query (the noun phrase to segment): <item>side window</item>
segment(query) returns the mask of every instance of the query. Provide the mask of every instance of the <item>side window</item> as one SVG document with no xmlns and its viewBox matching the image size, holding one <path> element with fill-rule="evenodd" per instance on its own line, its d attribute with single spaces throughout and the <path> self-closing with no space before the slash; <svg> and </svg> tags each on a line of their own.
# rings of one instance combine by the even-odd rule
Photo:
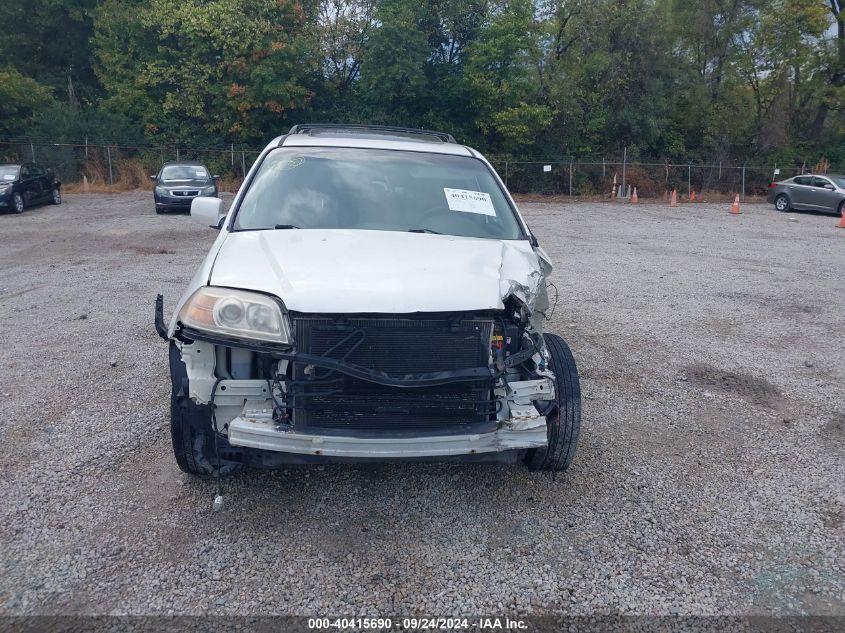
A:
<svg viewBox="0 0 845 633">
<path fill-rule="evenodd" d="M 32 177 L 32 172 L 30 166 L 27 164 L 22 164 L 20 171 L 20 176 L 22 180 Z"/>
<path fill-rule="evenodd" d="M 46 172 L 43 168 L 33 163 L 32 168 L 32 175 L 35 177 L 39 177 L 44 176 Z"/>
<path fill-rule="evenodd" d="M 800 185 L 810 186 L 812 182 L 812 178 L 803 176 L 799 177 L 794 178 L 794 183 Z"/>
<path fill-rule="evenodd" d="M 813 187 L 823 188 L 826 186 L 832 185 L 826 178 L 815 177 L 813 180 Z"/>
</svg>

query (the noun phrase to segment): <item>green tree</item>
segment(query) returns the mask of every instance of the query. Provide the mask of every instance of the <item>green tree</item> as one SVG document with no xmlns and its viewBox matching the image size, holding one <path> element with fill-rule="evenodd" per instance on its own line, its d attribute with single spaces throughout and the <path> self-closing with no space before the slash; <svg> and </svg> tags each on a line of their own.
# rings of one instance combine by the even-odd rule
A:
<svg viewBox="0 0 845 633">
<path fill-rule="evenodd" d="M 54 99 L 49 88 L 22 74 L 15 69 L 0 69 L 0 136 L 12 136 L 24 134 L 29 123 L 34 115 L 43 108 L 52 104 Z"/>
<path fill-rule="evenodd" d="M 554 109 L 545 102 L 541 88 L 539 70 L 542 66 L 541 30 L 534 18 L 534 4 L 529 0 L 510 0 L 495 8 L 486 27 L 468 49 L 469 58 L 466 71 L 474 92 L 475 106 L 477 113 L 476 123 L 485 135 L 487 143 L 498 145 L 504 152 L 513 153 L 525 151 L 535 143 L 539 134 L 547 128 L 555 114 Z"/>
<path fill-rule="evenodd" d="M 428 85 L 425 73 L 425 67 L 429 54 L 428 40 L 425 32 L 419 28 L 418 7 L 402 0 L 382 0 L 377 4 L 375 15 L 378 25 L 371 33 L 363 48 L 360 87 L 364 103 L 370 107 L 370 117 L 376 121 L 396 123 L 415 117 L 419 102 L 426 97 Z"/>
<path fill-rule="evenodd" d="M 36 79 L 38 83 L 49 87 L 57 98 L 74 103 L 93 104 L 100 94 L 100 88 L 92 66 L 89 41 L 93 31 L 92 11 L 98 0 L 4 0 L 2 14 L 3 35 L 0 39 L 0 60 L 24 75 Z"/>
<path fill-rule="evenodd" d="M 95 25 L 95 42 L 98 58 L 98 73 L 109 94 L 104 104 L 113 111 L 128 112 L 144 123 L 148 134 L 176 138 L 215 138 L 221 140 L 247 140 L 260 138 L 275 128 L 279 129 L 290 112 L 304 108 L 311 96 L 306 82 L 313 76 L 313 63 L 304 34 L 304 11 L 298 3 L 273 0 L 149 0 L 105 0 L 99 8 Z"/>
</svg>

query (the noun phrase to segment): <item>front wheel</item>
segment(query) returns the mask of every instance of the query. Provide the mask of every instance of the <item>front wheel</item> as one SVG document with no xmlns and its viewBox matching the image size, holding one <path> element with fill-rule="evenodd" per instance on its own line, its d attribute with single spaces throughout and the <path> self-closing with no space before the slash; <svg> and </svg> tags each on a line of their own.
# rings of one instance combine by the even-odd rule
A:
<svg viewBox="0 0 845 633">
<path fill-rule="evenodd" d="M 840 205 L 838 209 L 838 213 L 840 217 L 845 217 L 845 201 L 843 201 Z"/>
<path fill-rule="evenodd" d="M 23 198 L 20 193 L 13 193 L 12 206 L 14 213 L 22 213 L 24 210 L 24 202 Z"/>
<path fill-rule="evenodd" d="M 217 474 L 218 462 L 220 478 L 234 473 L 241 467 L 240 463 L 217 457 L 217 451 L 223 452 L 230 447 L 225 439 L 218 435 L 217 440 L 219 446 L 215 446 L 215 434 L 212 429 L 211 408 L 206 405 L 199 405 L 193 402 L 188 395 L 188 380 L 184 364 L 181 359 L 181 352 L 175 344 L 170 343 L 171 385 L 171 436 L 174 455 L 178 466 L 183 472 L 197 476 L 213 476 Z"/>
<path fill-rule="evenodd" d="M 526 463 L 531 470 L 564 471 L 569 467 L 575 454 L 580 431 L 581 413 L 581 398 L 580 383 L 576 363 L 569 347 L 561 337 L 553 334 L 545 334 L 544 339 L 551 358 L 550 368 L 555 375 L 556 397 L 556 405 L 547 416 L 548 446 L 530 450 L 526 456 Z"/>
<path fill-rule="evenodd" d="M 51 198 L 51 203 L 55 205 L 60 205 L 62 201 L 61 192 L 58 187 L 54 187 L 52 191 Z"/>
<path fill-rule="evenodd" d="M 780 212 L 785 212 L 789 211 L 790 207 L 790 203 L 789 199 L 786 195 L 782 194 L 775 199 L 775 205 L 776 209 Z"/>
</svg>

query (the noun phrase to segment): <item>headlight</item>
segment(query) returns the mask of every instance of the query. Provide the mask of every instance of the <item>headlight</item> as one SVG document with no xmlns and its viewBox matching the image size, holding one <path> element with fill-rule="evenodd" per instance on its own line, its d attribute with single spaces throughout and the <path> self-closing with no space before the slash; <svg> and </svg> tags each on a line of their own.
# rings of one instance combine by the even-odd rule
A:
<svg viewBox="0 0 845 633">
<path fill-rule="evenodd" d="M 159 186 L 155 186 L 155 192 L 157 195 L 164 196 L 168 195 L 168 191 L 163 187 Z"/>
<path fill-rule="evenodd" d="M 201 195 L 206 196 L 213 196 L 215 193 L 215 187 L 216 186 L 212 185 L 206 187 L 202 189 Z"/>
<path fill-rule="evenodd" d="M 208 332 L 283 343 L 290 343 L 290 329 L 287 318 L 282 312 L 278 303 L 268 296 L 252 292 L 216 287 L 203 287 L 196 291 L 180 310 L 179 319 L 185 326 Z"/>
</svg>

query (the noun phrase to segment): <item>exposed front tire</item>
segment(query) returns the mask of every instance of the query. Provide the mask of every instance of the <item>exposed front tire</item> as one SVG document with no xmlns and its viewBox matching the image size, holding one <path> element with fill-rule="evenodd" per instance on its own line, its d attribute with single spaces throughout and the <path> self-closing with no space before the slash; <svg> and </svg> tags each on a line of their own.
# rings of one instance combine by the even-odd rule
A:
<svg viewBox="0 0 845 633">
<path fill-rule="evenodd" d="M 13 193 L 12 204 L 12 209 L 14 213 L 22 213 L 24 210 L 24 202 L 23 198 L 20 193 Z"/>
<path fill-rule="evenodd" d="M 156 214 L 160 215 L 165 213 L 164 209 L 157 207 L 155 209 Z"/>
<path fill-rule="evenodd" d="M 526 463 L 531 470 L 566 471 L 575 455 L 580 430 L 581 414 L 581 398 L 580 383 L 576 363 L 569 347 L 561 337 L 553 334 L 545 334 L 544 339 L 551 356 L 550 366 L 555 375 L 556 391 L 556 405 L 547 416 L 548 447 L 529 450 L 526 456 Z"/>
<path fill-rule="evenodd" d="M 58 187 L 54 187 L 52 191 L 51 199 L 51 203 L 55 205 L 60 205 L 62 201 L 61 192 Z"/>
<path fill-rule="evenodd" d="M 840 217 L 845 217 L 845 201 L 843 201 L 840 205 L 838 209 L 838 213 Z"/>
<path fill-rule="evenodd" d="M 790 210 L 791 204 L 789 198 L 785 194 L 781 194 L 776 197 L 774 204 L 777 210 L 781 212 L 786 212 Z"/>
<path fill-rule="evenodd" d="M 197 476 L 216 476 L 218 462 L 215 447 L 215 435 L 212 430 L 211 421 L 211 408 L 206 405 L 198 405 L 191 400 L 188 394 L 188 380 L 180 350 L 171 341 L 170 348 L 171 385 L 171 435 L 174 454 L 178 466 L 183 472 Z M 220 476 L 224 477 L 234 473 L 241 467 L 240 463 L 222 458 L 223 452 L 230 448 L 226 440 L 218 435 L 217 440 L 220 453 Z"/>
</svg>

